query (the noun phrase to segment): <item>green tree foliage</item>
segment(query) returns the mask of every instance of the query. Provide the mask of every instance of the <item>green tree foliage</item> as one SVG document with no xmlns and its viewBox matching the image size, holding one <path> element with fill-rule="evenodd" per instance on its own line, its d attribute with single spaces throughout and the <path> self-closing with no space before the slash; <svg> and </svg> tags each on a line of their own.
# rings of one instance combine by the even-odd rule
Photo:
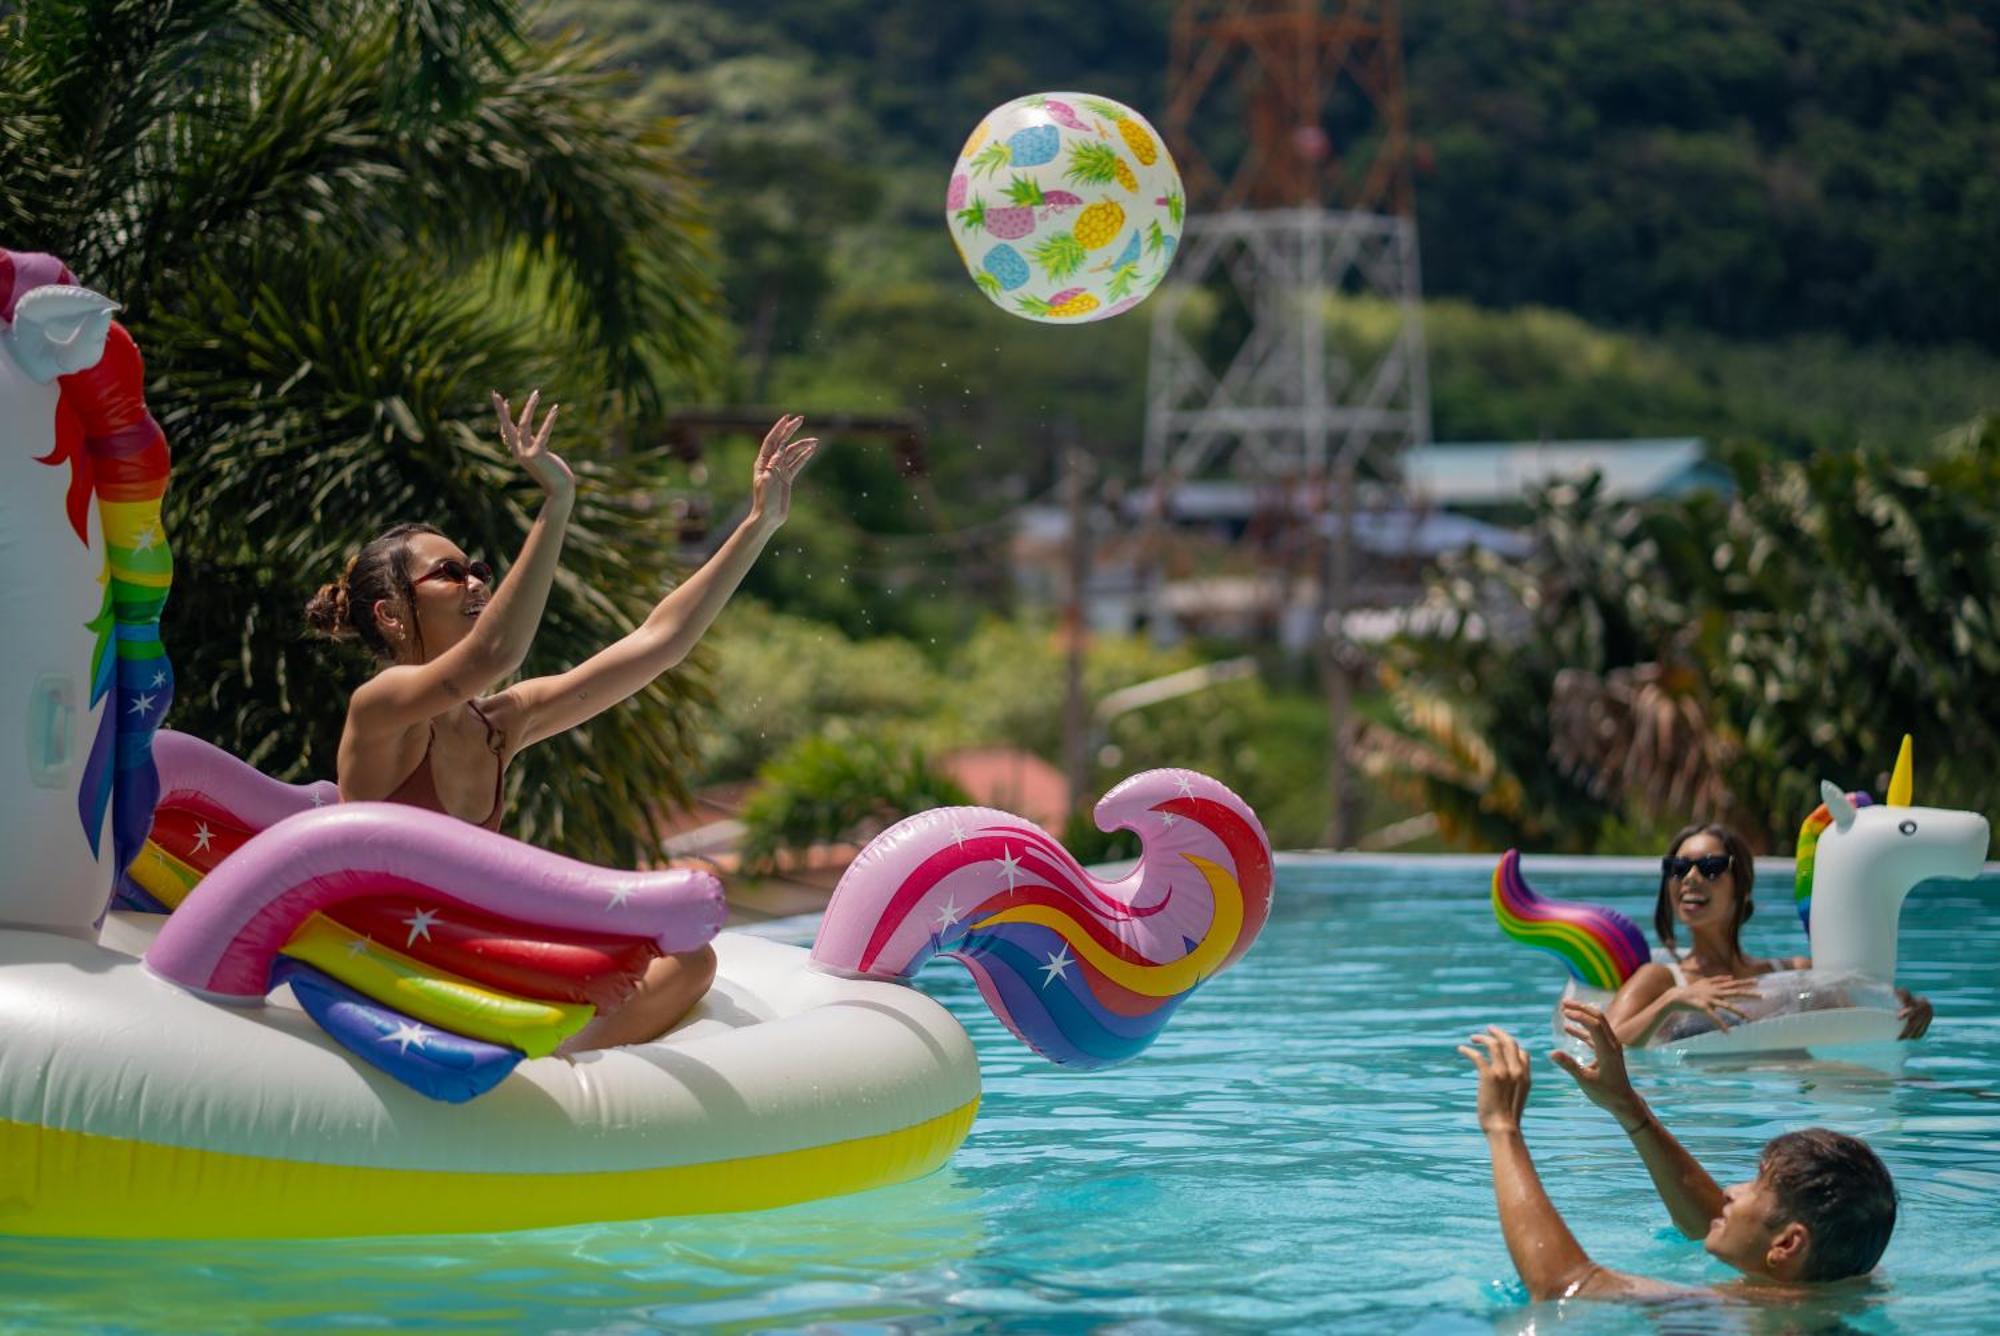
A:
<svg viewBox="0 0 2000 1336">
<path fill-rule="evenodd" d="M 1872 452 L 1826 452 L 1805 461 L 1770 461 L 1745 451 L 1732 461 L 1740 493 L 1730 501 L 1703 494 L 1639 510 L 1608 505 L 1594 485 L 1552 488 L 1535 499 L 1535 554 L 1513 566 L 1480 556 L 1451 566 L 1438 590 L 1460 614 L 1450 634 L 1401 644 L 1386 675 L 1398 720 L 1362 727 L 1355 742 L 1366 766 L 1439 810 L 1462 843 L 1591 849 L 1695 815 L 1731 820 L 1766 848 L 1788 848 L 1823 779 L 1877 789 L 1903 732 L 1915 734 L 1922 759 L 1919 800 L 2000 815 L 2000 707 L 1989 687 L 2000 664 L 2000 444 L 1986 428 L 1916 468 Z"/>
<path fill-rule="evenodd" d="M 1756 440 L 1793 456 L 1860 445 L 1906 456 L 1926 450 L 1925 439 L 2000 402 L 2000 358 L 1966 345 L 1939 347 L 1856 346 L 1832 335 L 1800 335 L 1751 343 L 1687 331 L 1654 336 L 1598 328 L 1573 314 L 1533 305 L 1499 312 L 1440 298 L 1424 305 L 1434 432 L 1439 440 L 1609 439 L 1693 435 L 1719 441 Z M 1373 365 L 1401 331 L 1401 312 L 1387 301 L 1344 297 L 1327 302 L 1328 343 L 1359 366 Z M 1202 303 L 1189 302 L 1190 321 L 1197 327 L 1206 314 Z"/>
<path fill-rule="evenodd" d="M 701 777 L 710 782 L 748 779 L 771 759 L 819 731 L 824 721 L 839 720 L 859 735 L 907 734 L 911 724 L 931 718 L 939 709 L 946 683 L 933 664 L 908 640 L 888 636 L 855 640 L 824 623 L 771 611 L 751 598 L 739 598 L 712 634 L 715 676 L 729 686 L 719 697 L 702 745 Z"/>
<path fill-rule="evenodd" d="M 1948 3 L 1691 0 L 1666 6 L 1626 0 L 1533 0 L 1480 6 L 1425 0 L 1404 7 L 1412 123 L 1431 160 L 1419 188 L 1426 282 L 1433 292 L 1465 296 L 1482 305 L 1548 304 L 1618 324 L 1698 327 L 1742 336 L 1834 328 L 1860 339 L 1974 339 L 2000 347 L 2000 172 L 2000 27 L 1991 11 Z"/>
<path fill-rule="evenodd" d="M 2000 349 L 2000 25 L 1990 9 L 1941 1 L 1689 0 L 1665 6 L 1637 0 L 1409 0 L 1401 7 L 1411 127 L 1419 146 L 1418 212 L 1428 290 L 1493 307 L 1548 305 L 1618 326 L 1699 328 L 1744 337 L 1835 329 L 1858 341 L 1970 339 Z M 802 53 L 864 122 L 840 160 L 922 180 L 886 186 L 872 227 L 932 226 L 944 171 L 966 130 L 989 108 L 1024 92 L 1077 86 L 1163 112 L 1171 0 L 940 6 L 907 0 L 771 0 L 750 12 L 728 0 L 686 0 L 676 5 L 592 4 L 594 24 L 622 14 L 666 45 L 725 23 L 754 49 Z M 930 248 L 930 273 L 948 274 L 949 248 Z"/>
<path fill-rule="evenodd" d="M 938 486 L 974 519 L 1054 485 L 1064 432 L 1119 472 L 1137 469 L 1145 388 L 1147 328 L 1142 320 L 1118 319 L 1069 328 L 1051 328 L 1004 315 L 972 286 L 940 234 L 940 244 L 955 270 L 949 282 L 903 282 L 848 288 L 830 300 L 812 352 L 782 366 L 777 379 L 784 401 L 848 403 L 863 409 L 904 408 L 920 412 L 931 430 L 931 467 Z"/>
<path fill-rule="evenodd" d="M 836 726 L 832 731 L 805 737 L 759 770 L 759 786 L 743 809 L 745 861 L 752 867 L 769 867 L 780 852 L 802 850 L 817 843 L 868 839 L 904 817 L 938 807 L 968 805 L 971 800 L 962 788 L 932 765 L 920 749 Z"/>
<path fill-rule="evenodd" d="M 200 0 L 168 6 L 137 0 L 46 0 L 0 19 L 0 140 L 9 150 L 0 232 L 10 246 L 58 252 L 90 283 L 118 298 L 149 362 L 149 398 L 177 454 L 166 514 L 178 571 L 164 626 L 180 689 L 171 724 L 211 739 L 281 777 L 330 776 L 347 694 L 366 668 L 301 644 L 303 602 L 366 538 L 400 518 L 432 520 L 479 554 L 504 561 L 520 545 L 535 503 L 492 438 L 486 392 L 542 386 L 565 407 L 560 443 L 583 483 L 562 576 L 528 671 L 565 667 L 621 632 L 664 588 L 669 572 L 647 511 L 658 470 L 612 452 L 607 442 L 708 363 L 714 338 L 699 222 L 673 125 L 635 109 L 601 68 L 601 50 L 572 34 L 523 35 L 507 0 Z M 518 832 L 591 858 L 630 862 L 646 847 L 644 814 L 676 788 L 692 747 L 687 706 L 698 676 L 653 688 L 617 719 L 527 753 L 512 774 Z"/>
<path fill-rule="evenodd" d="M 740 343 L 734 391 L 801 407 L 919 411 L 931 434 L 932 478 L 951 515 L 928 514 L 922 528 L 955 529 L 1052 485 L 1057 434 L 1073 426 L 1081 443 L 1136 467 L 1146 339 L 1144 321 L 1128 319 L 1057 330 L 1004 315 L 973 288 L 942 224 L 944 187 L 952 157 L 981 114 L 1025 91 L 1088 79 L 1091 90 L 1146 105 L 1164 62 L 1168 3 L 1124 0 L 1087 12 L 1045 0 L 1005 7 L 778 3 L 749 10 L 708 0 L 602 1 L 559 11 L 615 38 L 657 105 L 686 115 L 711 195 L 726 290 Z"/>
<path fill-rule="evenodd" d="M 714 730 L 704 739 L 704 780 L 743 779 L 814 741 L 831 737 L 879 740 L 896 754 L 942 755 L 958 747 L 1016 745 L 1061 765 L 1064 657 L 1056 636 L 1048 625 L 988 618 L 934 659 L 895 636 L 853 640 L 824 625 L 745 603 L 714 634 L 716 677 L 730 684 L 719 703 Z M 1161 766 L 1186 766 L 1222 777 L 1251 803 L 1281 846 L 1315 843 L 1326 822 L 1325 713 L 1318 698 L 1275 689 L 1258 679 L 1239 679 L 1183 699 L 1168 701 L 1115 719 L 1100 738 L 1084 805 L 1130 773 Z M 1191 650 L 1160 650 L 1137 638 L 1099 636 L 1090 640 L 1084 682 L 1090 699 L 1193 666 L 1201 660 Z M 1096 835 L 1086 819 L 1071 829 L 1079 856 L 1093 857 L 1118 847 Z M 1366 812 L 1371 826 L 1408 813 L 1377 794 Z"/>
<path fill-rule="evenodd" d="M 686 147 L 702 176 L 720 253 L 722 288 L 740 343 L 740 383 L 728 387 L 732 397 L 760 402 L 768 397 L 774 357 L 801 351 L 836 280 L 840 231 L 874 216 L 882 199 L 876 164 L 855 149 L 870 142 L 868 121 L 843 82 L 821 71 L 809 49 L 743 14 L 683 3 L 648 4 L 640 8 L 596 4 L 572 7 L 573 17 L 618 41 L 621 62 L 642 75 L 645 103 L 664 113 L 686 117 Z"/>
</svg>

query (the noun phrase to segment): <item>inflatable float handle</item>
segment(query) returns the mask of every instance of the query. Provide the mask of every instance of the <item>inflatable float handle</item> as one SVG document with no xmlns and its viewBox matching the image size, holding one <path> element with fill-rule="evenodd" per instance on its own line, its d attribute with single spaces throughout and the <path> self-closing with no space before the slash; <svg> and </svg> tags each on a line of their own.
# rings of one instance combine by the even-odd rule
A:
<svg viewBox="0 0 2000 1336">
<path fill-rule="evenodd" d="M 29 769 L 32 784 L 42 788 L 63 788 L 70 782 L 75 746 L 77 693 L 73 677 L 59 674 L 44 674 L 35 682 L 32 692 Z"/>
<path fill-rule="evenodd" d="M 688 870 L 629 872 L 599 868 L 535 848 L 452 817 L 398 804 L 365 801 L 292 815 L 260 833 L 219 864 L 170 917 L 144 958 L 154 975 L 217 1002 L 254 1003 L 267 994 L 279 952 L 312 914 L 364 896 L 406 893 L 467 905 L 485 912 L 565 931 L 614 934 L 650 939 L 665 953 L 686 952 L 707 943 L 722 926 L 726 913 L 721 884 L 711 873 Z"/>
</svg>

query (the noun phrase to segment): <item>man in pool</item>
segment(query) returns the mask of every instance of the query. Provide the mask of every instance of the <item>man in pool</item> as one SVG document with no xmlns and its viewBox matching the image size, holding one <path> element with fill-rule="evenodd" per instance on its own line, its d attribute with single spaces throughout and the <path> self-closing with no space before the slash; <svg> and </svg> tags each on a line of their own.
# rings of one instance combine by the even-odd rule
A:
<svg viewBox="0 0 2000 1336">
<path fill-rule="evenodd" d="M 1612 1114 L 1631 1138 L 1676 1226 L 1689 1238 L 1702 1238 L 1707 1252 L 1744 1273 L 1746 1282 L 1726 1288 L 1740 1297 L 1786 1298 L 1816 1284 L 1865 1276 L 1881 1257 L 1894 1227 L 1897 1205 L 1894 1184 L 1880 1159 L 1857 1138 L 1817 1128 L 1780 1135 L 1764 1145 L 1756 1178 L 1725 1191 L 1663 1126 L 1629 1082 L 1621 1043 L 1598 1008 L 1565 1000 L 1562 1013 L 1566 1032 L 1590 1044 L 1595 1061 L 1586 1066 L 1567 1052 L 1552 1055 L 1591 1101 Z M 1529 1056 L 1508 1033 L 1491 1026 L 1459 1049 L 1478 1070 L 1477 1115 L 1488 1142 L 1502 1231 L 1517 1270 L 1534 1299 L 1564 1298 L 1643 1299 L 1688 1294 L 1688 1289 L 1599 1267 L 1584 1251 L 1546 1195 L 1521 1134 L 1521 1118 L 1530 1088 Z"/>
</svg>

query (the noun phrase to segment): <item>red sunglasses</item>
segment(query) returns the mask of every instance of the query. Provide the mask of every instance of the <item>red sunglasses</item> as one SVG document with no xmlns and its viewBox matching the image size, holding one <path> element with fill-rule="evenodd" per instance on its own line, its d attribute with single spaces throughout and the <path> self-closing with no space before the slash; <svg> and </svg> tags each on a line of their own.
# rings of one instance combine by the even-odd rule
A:
<svg viewBox="0 0 2000 1336">
<path fill-rule="evenodd" d="M 428 572 L 412 581 L 412 589 L 426 582 L 436 580 L 458 585 L 465 585 L 469 579 L 478 579 L 481 583 L 490 585 L 493 581 L 493 573 L 489 564 L 479 560 L 464 562 L 454 559 L 445 559 Z"/>
</svg>

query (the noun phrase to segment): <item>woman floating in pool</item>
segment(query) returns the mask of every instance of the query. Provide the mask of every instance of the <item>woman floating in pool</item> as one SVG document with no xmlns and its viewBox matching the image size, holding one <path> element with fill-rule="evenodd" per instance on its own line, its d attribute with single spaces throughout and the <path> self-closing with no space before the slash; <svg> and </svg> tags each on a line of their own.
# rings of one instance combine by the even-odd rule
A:
<svg viewBox="0 0 2000 1336">
<path fill-rule="evenodd" d="M 664 597 L 636 630 L 565 673 L 523 681 L 488 695 L 521 666 L 540 623 L 576 494 L 572 471 L 546 447 L 558 411 L 553 406 L 537 425 L 538 390 L 515 419 L 508 402 L 494 395 L 502 438 L 525 471 L 543 488 L 545 502 L 504 583 L 431 525 L 400 523 L 366 545 L 350 562 L 341 580 L 323 586 L 306 608 L 309 627 L 328 639 L 361 641 L 383 666 L 351 696 L 338 753 L 338 787 L 343 800 L 388 800 L 439 811 L 494 830 L 502 823 L 505 768 L 523 749 L 587 721 L 629 697 L 681 661 L 700 639 L 787 515 L 793 484 L 817 447 L 815 438 L 792 439 L 803 419 L 784 417 L 766 435 L 755 464 L 750 513 L 714 556 Z M 628 1003 L 600 1016 L 566 1045 L 570 1051 L 645 1042 L 669 1030 L 705 993 L 714 977 L 715 955 L 707 946 L 654 961 Z"/>
<path fill-rule="evenodd" d="M 1674 837 L 1664 858 L 1654 920 L 1659 942 L 1674 959 L 1644 964 L 1624 982 L 1605 1011 L 1621 1043 L 1642 1046 L 1671 1015 L 1682 1012 L 1701 1012 L 1723 1029 L 1745 1018 L 1738 1004 L 1757 993 L 1756 977 L 1778 970 L 1810 969 L 1810 958 L 1758 959 L 1742 951 L 1740 929 L 1753 913 L 1754 861 L 1746 842 L 1727 826 L 1690 825 Z M 1929 1001 L 1898 988 L 1903 1024 L 1901 1038 L 1914 1039 L 1926 1033 L 1934 1012 Z M 1678 949 L 1677 925 L 1685 926 L 1693 942 L 1685 955 Z"/>
</svg>

